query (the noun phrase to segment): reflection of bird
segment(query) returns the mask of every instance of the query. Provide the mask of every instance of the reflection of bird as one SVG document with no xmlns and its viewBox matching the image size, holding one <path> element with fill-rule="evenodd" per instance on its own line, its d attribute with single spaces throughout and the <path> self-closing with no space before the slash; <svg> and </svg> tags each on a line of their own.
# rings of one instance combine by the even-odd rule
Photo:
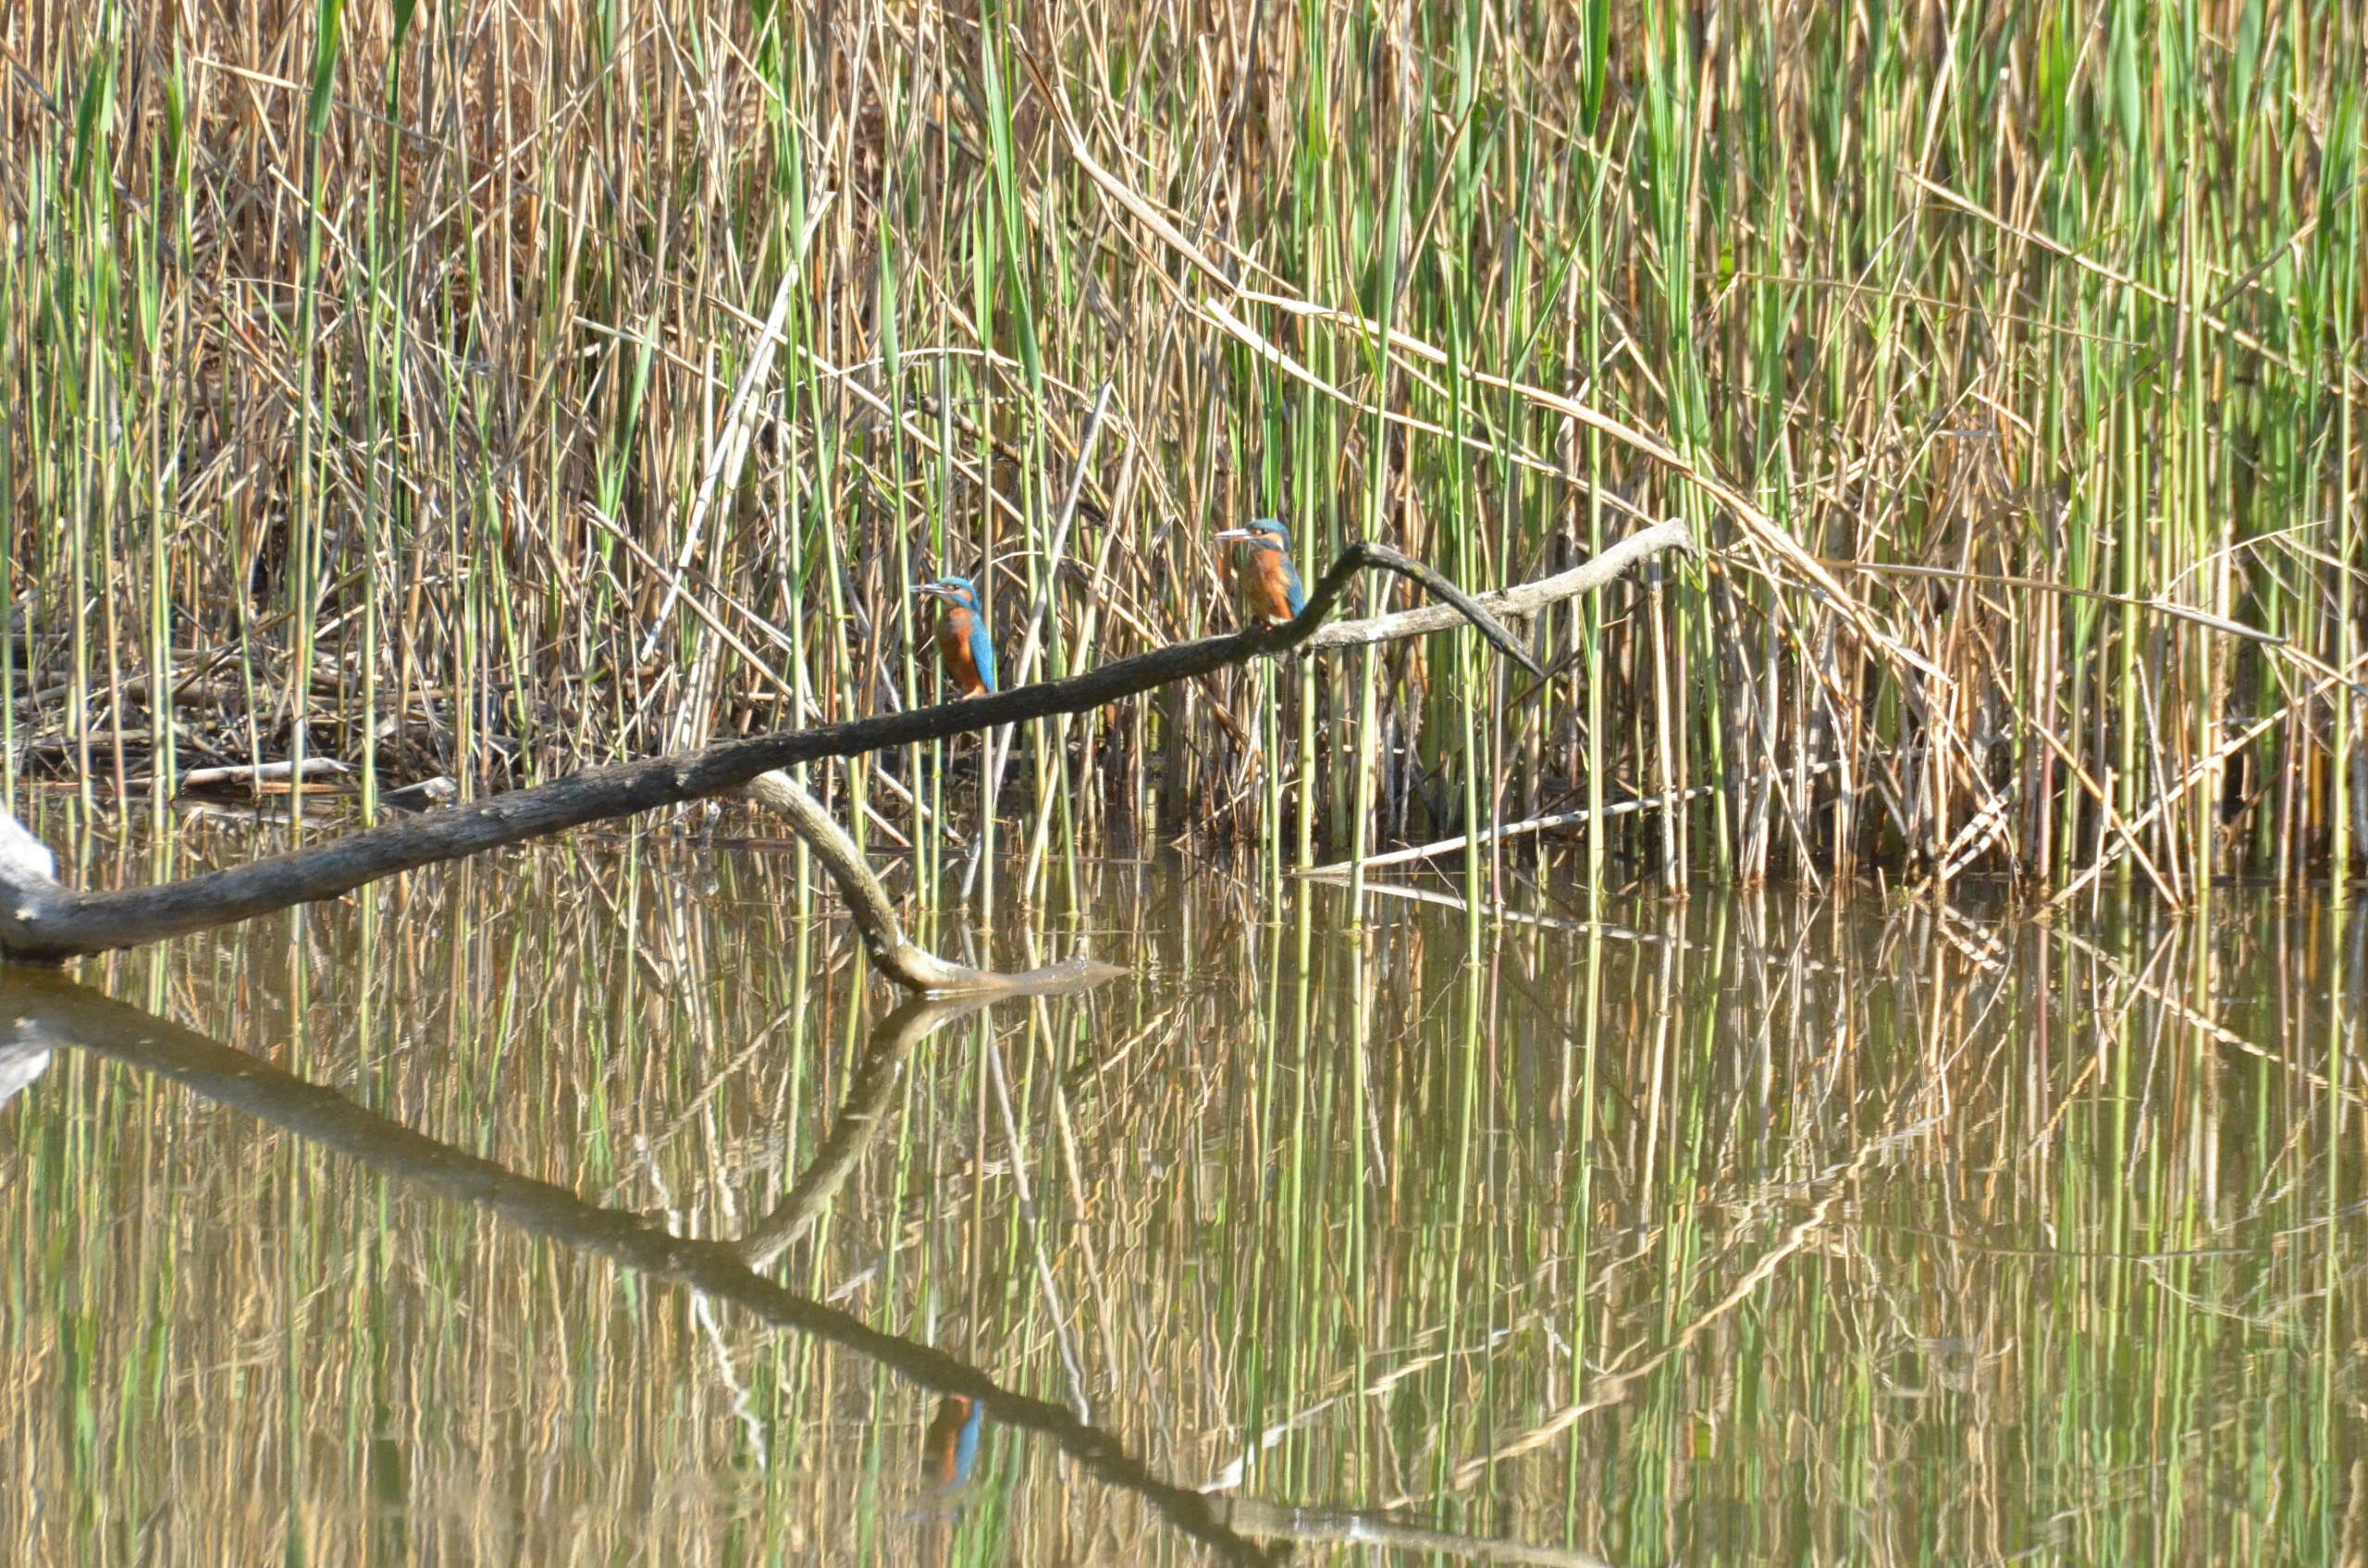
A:
<svg viewBox="0 0 2368 1568">
<path fill-rule="evenodd" d="M 972 1398 L 950 1395 L 943 1398 L 922 1440 L 922 1470 L 925 1478 L 938 1488 L 949 1489 L 967 1483 L 974 1467 L 983 1419 L 983 1406 Z"/>
<path fill-rule="evenodd" d="M 1223 530 L 1215 536 L 1218 541 L 1233 544 L 1231 562 L 1238 590 L 1252 618 L 1262 623 L 1278 623 L 1295 620 L 1305 605 L 1305 595 L 1293 561 L 1289 533 L 1283 524 L 1274 519 L 1256 519 L 1243 527 Z"/>
<path fill-rule="evenodd" d="M 994 654 L 978 592 L 968 578 L 947 574 L 932 582 L 917 586 L 916 592 L 944 601 L 934 636 L 942 660 L 961 698 L 969 698 L 994 693 L 998 689 Z"/>
</svg>

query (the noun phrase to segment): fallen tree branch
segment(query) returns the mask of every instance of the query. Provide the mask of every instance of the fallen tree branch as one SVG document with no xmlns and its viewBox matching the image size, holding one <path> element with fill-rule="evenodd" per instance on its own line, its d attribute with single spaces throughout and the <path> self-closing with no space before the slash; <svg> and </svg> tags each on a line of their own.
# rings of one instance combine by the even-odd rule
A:
<svg viewBox="0 0 2368 1568">
<path fill-rule="evenodd" d="M 746 786 L 746 795 L 781 814 L 810 847 L 839 888 L 875 967 L 899 986 L 931 996 L 1013 994 L 1067 987 L 1114 977 L 1124 970 L 1080 957 L 1014 975 L 978 969 L 937 957 L 906 938 L 893 903 L 859 848 L 818 799 L 779 771 L 763 773 Z"/>
<path fill-rule="evenodd" d="M 1690 530 L 1683 520 L 1670 519 L 1646 527 L 1613 544 L 1578 566 L 1554 575 L 1474 598 L 1477 606 L 1502 620 L 1528 620 L 1557 604 L 1603 587 L 1648 557 L 1672 549 L 1690 553 L 1695 548 Z M 1309 652 L 1376 644 L 1450 629 L 1462 618 L 1452 606 L 1425 606 L 1378 617 L 1334 623 L 1311 636 L 1304 646 Z"/>
<path fill-rule="evenodd" d="M 56 883 L 24 847 L 42 848 L 12 818 L 0 832 L 0 957 L 53 964 L 78 956 L 138 945 L 341 895 L 388 876 L 581 826 L 744 788 L 764 773 L 805 763 L 918 744 L 1011 722 L 1091 710 L 1166 685 L 1295 649 L 1314 636 L 1359 572 L 1377 568 L 1404 575 L 1456 607 L 1495 647 L 1533 673 L 1543 673 L 1523 646 L 1483 609 L 1434 570 L 1388 547 L 1352 541 L 1315 584 L 1294 621 L 1142 653 L 1075 675 L 987 696 L 825 726 L 735 740 L 685 754 L 598 769 L 492 799 L 364 830 L 319 846 L 163 884 L 95 893 L 78 892 Z"/>
</svg>

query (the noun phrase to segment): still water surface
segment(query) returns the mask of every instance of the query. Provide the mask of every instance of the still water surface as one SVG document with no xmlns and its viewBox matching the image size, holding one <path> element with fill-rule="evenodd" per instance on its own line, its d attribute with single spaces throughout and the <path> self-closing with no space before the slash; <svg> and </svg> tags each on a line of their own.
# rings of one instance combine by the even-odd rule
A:
<svg viewBox="0 0 2368 1568">
<path fill-rule="evenodd" d="M 895 1007 L 790 849 L 595 836 L 428 872 L 336 905 L 85 967 L 83 982 L 5 978 L 6 1083 L 55 1058 L 0 1109 L 0 1562 L 35 1563 L 942 1563 L 1293 1560 L 1574 1563 L 2321 1562 L 2355 1559 L 2368 1540 L 2362 1216 L 2362 921 L 2324 905 L 2225 892 L 2208 918 L 2169 921 L 2140 906 L 2046 927 L 1991 908 L 1756 895 L 1623 907 L 1599 926 L 1548 888 L 1498 924 L 1418 899 L 1308 884 L 1276 904 L 1242 880 L 1142 864 L 1093 866 L 1073 908 L 985 922 L 1006 969 L 1087 948 L 1133 973 L 1083 995 L 971 1009 Z M 85 883 L 157 875 L 157 860 L 98 845 L 81 858 Z M 181 865 L 249 850 L 215 827 L 181 834 Z"/>
</svg>

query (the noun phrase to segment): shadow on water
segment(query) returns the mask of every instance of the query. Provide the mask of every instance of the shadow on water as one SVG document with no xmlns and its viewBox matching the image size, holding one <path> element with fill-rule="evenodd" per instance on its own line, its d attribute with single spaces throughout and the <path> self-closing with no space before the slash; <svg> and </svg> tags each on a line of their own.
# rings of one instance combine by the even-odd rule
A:
<svg viewBox="0 0 2368 1568">
<path fill-rule="evenodd" d="M 789 856 L 649 839 L 565 846 L 419 876 L 354 900 L 55 976 L 0 979 L 0 1562 L 672 1562 L 1438 1559 L 1563 1564 L 2360 1562 L 2368 1539 L 2368 1080 L 2357 1037 L 2364 923 L 2357 911 L 2229 894 L 2207 920 L 2165 920 L 2137 901 L 2047 926 L 1994 908 L 1744 896 L 1626 906 L 1606 923 L 1549 884 L 1500 919 L 1470 920 L 1450 881 L 1407 878 L 1352 910 L 1344 889 L 1297 886 L 1275 907 L 1252 884 L 1126 866 L 1094 867 L 1074 907 L 987 922 L 970 957 L 1024 969 L 1080 942 L 1134 972 L 1085 994 L 882 1008 L 855 943 Z M 86 881 L 151 872 L 91 855 Z M 175 853 L 242 853 L 185 833 Z"/>
</svg>

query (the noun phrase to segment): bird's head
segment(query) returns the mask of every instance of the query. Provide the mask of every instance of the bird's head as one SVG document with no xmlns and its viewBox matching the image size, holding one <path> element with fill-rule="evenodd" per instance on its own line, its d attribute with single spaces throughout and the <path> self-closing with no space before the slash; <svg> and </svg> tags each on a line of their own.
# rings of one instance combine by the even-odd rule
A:
<svg viewBox="0 0 2368 1568">
<path fill-rule="evenodd" d="M 1289 557 L 1291 546 L 1289 532 L 1282 522 L 1270 518 L 1259 518 L 1240 526 L 1221 530 L 1214 536 L 1217 541 L 1243 544 L 1252 548 L 1275 549 Z"/>
<path fill-rule="evenodd" d="M 957 575 L 948 574 L 931 582 L 917 585 L 915 590 L 919 595 L 940 599 L 951 605 L 979 614 L 982 609 L 976 588 L 970 579 Z"/>
</svg>

